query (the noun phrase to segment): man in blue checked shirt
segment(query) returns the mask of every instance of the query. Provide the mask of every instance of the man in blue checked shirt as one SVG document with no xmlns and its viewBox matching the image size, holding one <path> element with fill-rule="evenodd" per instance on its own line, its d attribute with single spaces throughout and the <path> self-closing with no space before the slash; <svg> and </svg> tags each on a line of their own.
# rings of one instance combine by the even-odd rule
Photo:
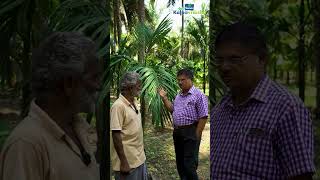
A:
<svg viewBox="0 0 320 180">
<path fill-rule="evenodd" d="M 265 40 L 256 27 L 242 23 L 236 23 L 226 27 L 217 37 L 215 44 L 216 50 L 216 58 L 214 62 L 222 79 L 229 89 L 229 91 L 211 111 L 211 143 L 211 150 L 210 154 L 211 164 L 211 179 L 227 180 L 230 179 L 265 179 L 272 180 L 285 179 L 306 180 L 311 179 L 314 172 L 313 136 L 312 123 L 309 111 L 304 106 L 302 101 L 297 97 L 291 94 L 287 89 L 273 81 L 266 74 L 266 68 L 268 56 L 267 47 Z"/>
</svg>

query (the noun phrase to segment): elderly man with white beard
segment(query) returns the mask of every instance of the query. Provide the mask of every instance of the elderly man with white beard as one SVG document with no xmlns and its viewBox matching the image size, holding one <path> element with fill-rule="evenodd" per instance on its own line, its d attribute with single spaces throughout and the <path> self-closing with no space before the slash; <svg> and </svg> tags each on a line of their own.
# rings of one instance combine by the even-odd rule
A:
<svg viewBox="0 0 320 180">
<path fill-rule="evenodd" d="M 39 47 L 32 53 L 32 89 L 35 97 L 31 104 L 28 116 L 16 127 L 8 138 L 2 150 L 2 159 L 0 165 L 0 180 L 95 180 L 99 179 L 99 169 L 94 156 L 95 146 L 95 142 L 89 138 L 97 136 L 93 128 L 83 119 L 79 118 L 78 113 L 85 112 L 85 113 L 94 112 L 95 98 L 100 86 L 100 72 L 98 59 L 96 53 L 95 45 L 92 40 L 78 33 L 72 32 L 56 32 L 51 35 L 41 43 Z"/>
</svg>

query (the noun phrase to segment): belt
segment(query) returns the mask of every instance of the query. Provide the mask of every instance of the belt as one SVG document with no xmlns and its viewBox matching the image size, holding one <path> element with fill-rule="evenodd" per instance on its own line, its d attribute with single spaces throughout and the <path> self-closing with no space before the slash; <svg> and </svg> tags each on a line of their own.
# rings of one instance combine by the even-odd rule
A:
<svg viewBox="0 0 320 180">
<path fill-rule="evenodd" d="M 198 122 L 195 123 L 187 125 L 179 126 L 175 126 L 174 129 L 183 129 L 192 127 L 197 126 Z"/>
</svg>

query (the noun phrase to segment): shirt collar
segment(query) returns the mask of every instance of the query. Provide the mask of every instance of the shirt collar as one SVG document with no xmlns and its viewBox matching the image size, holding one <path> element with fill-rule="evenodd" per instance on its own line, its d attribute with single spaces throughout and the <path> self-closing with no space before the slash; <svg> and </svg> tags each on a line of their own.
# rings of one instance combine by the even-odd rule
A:
<svg viewBox="0 0 320 180">
<path fill-rule="evenodd" d="M 270 85 L 271 81 L 269 77 L 266 75 L 264 75 L 264 76 L 260 81 L 256 87 L 253 93 L 251 94 L 250 99 L 254 99 L 264 103 L 268 102 L 267 101 L 267 95 Z"/>
<path fill-rule="evenodd" d="M 131 103 L 121 94 L 120 93 L 119 98 L 120 100 L 126 104 L 126 105 L 131 106 Z M 134 100 L 134 104 L 137 104 L 137 102 L 135 98 Z"/>
<path fill-rule="evenodd" d="M 246 104 L 250 99 L 254 99 L 263 103 L 266 103 L 267 101 L 267 93 L 268 93 L 271 82 L 270 78 L 266 75 L 264 75 L 261 79 L 258 84 L 255 88 L 253 92 L 250 96 L 248 100 L 243 104 Z M 232 96 L 231 95 L 229 91 L 228 94 L 227 93 L 225 104 L 233 106 Z"/>
<path fill-rule="evenodd" d="M 187 95 L 190 94 L 194 94 L 196 89 L 194 86 L 194 84 L 188 91 Z M 180 94 L 180 95 L 184 95 L 181 89 Z"/>
<path fill-rule="evenodd" d="M 48 114 L 39 107 L 35 102 L 35 100 L 32 100 L 30 107 L 29 115 L 39 121 L 44 128 L 48 130 L 48 132 L 55 136 L 58 139 L 60 139 L 65 136 L 65 132 L 61 129 L 55 121 L 50 118 Z"/>
</svg>

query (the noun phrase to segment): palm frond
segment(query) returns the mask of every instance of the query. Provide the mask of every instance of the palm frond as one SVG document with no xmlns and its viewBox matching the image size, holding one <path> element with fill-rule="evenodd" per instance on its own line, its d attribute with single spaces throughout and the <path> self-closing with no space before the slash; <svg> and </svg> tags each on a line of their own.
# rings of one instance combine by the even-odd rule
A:
<svg viewBox="0 0 320 180">
<path fill-rule="evenodd" d="M 9 12 L 16 8 L 25 2 L 27 0 L 17 0 L 13 1 L 5 0 L 7 1 L 2 1 L 0 4 L 0 16 L 3 16 L 4 14 Z"/>
<path fill-rule="evenodd" d="M 172 121 L 170 114 L 165 108 L 161 99 L 158 93 L 158 88 L 161 87 L 165 89 L 168 93 L 168 97 L 172 100 L 176 96 L 178 88 L 175 77 L 173 73 L 169 73 L 164 67 L 160 65 L 150 66 L 137 65 L 129 69 L 139 73 L 141 77 L 142 83 L 142 94 L 145 94 L 145 97 L 141 97 L 146 99 L 148 108 L 147 109 L 151 112 L 152 116 L 152 121 L 155 126 L 160 127 L 164 127 L 165 123 L 169 125 Z"/>
<path fill-rule="evenodd" d="M 125 55 L 111 55 L 110 58 L 110 67 L 103 72 L 102 79 L 105 79 L 102 86 L 102 91 L 98 99 L 98 103 L 102 102 L 102 101 L 106 96 L 110 90 L 110 86 L 116 73 L 120 73 L 118 72 L 116 72 L 117 67 L 122 63 L 125 62 L 133 62 L 133 59 Z M 118 74 L 118 76 L 121 76 L 121 74 Z"/>
<path fill-rule="evenodd" d="M 50 25 L 53 30 L 60 31 L 76 31 L 81 32 L 91 37 L 95 41 L 99 48 L 99 56 L 104 56 L 109 53 L 108 48 L 108 44 L 110 40 L 109 33 L 109 22 L 110 18 L 107 11 L 105 7 L 103 7 L 98 3 L 93 2 L 89 0 L 67 0 L 60 4 L 60 5 L 56 10 L 50 17 Z"/>
<path fill-rule="evenodd" d="M 171 28 L 172 21 L 168 18 L 168 14 L 159 24 L 156 28 L 157 29 L 153 30 L 149 27 L 144 24 L 139 24 L 135 27 L 134 34 L 135 39 L 136 43 L 134 46 L 136 50 L 137 48 L 137 50 L 142 46 L 140 45 L 144 43 L 146 48 L 146 53 L 148 53 L 153 49 L 156 44 L 159 44 L 166 39 L 167 34 L 171 31 L 172 27 Z"/>
</svg>

